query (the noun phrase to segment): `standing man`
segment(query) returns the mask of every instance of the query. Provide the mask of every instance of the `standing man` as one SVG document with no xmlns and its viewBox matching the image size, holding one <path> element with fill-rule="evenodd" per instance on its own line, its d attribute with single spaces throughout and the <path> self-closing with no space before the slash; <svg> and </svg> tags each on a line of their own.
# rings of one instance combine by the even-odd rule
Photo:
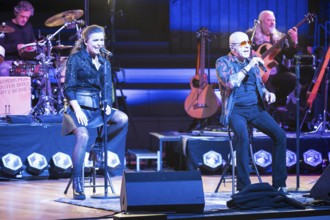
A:
<svg viewBox="0 0 330 220">
<path fill-rule="evenodd" d="M 229 125 L 233 131 L 237 141 L 235 144 L 236 150 L 237 172 L 237 190 L 241 190 L 245 187 L 251 184 L 249 176 L 249 145 L 248 126 L 253 126 L 270 137 L 274 143 L 272 150 L 272 156 L 273 160 L 272 167 L 272 184 L 275 189 L 287 195 L 286 182 L 287 177 L 286 166 L 286 135 L 282 128 L 280 128 L 276 122 L 268 113 L 265 109 L 264 101 L 272 104 L 276 99 L 275 94 L 268 91 L 262 82 L 258 65 L 265 63 L 260 57 L 250 57 L 251 47 L 251 43 L 249 40 L 248 35 L 242 32 L 235 32 L 230 36 L 229 41 L 230 51 L 228 55 L 218 58 L 216 62 L 216 67 L 217 75 L 222 101 L 222 111 L 220 121 L 222 125 Z"/>
</svg>

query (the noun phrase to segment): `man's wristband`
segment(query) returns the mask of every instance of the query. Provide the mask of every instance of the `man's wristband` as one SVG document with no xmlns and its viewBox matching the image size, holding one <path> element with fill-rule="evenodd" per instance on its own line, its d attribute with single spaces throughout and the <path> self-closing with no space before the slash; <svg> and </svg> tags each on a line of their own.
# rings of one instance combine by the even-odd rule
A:
<svg viewBox="0 0 330 220">
<path fill-rule="evenodd" d="M 247 75 L 248 73 L 248 71 L 244 68 L 242 68 L 241 71 L 244 75 Z"/>
</svg>

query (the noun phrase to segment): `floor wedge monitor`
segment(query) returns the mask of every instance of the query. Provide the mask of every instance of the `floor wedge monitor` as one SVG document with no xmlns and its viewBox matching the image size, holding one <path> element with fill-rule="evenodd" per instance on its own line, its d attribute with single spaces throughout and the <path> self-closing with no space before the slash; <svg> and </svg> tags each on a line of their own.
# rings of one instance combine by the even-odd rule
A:
<svg viewBox="0 0 330 220">
<path fill-rule="evenodd" d="M 123 174 L 120 198 L 121 210 L 124 211 L 163 211 L 167 212 L 194 213 L 202 213 L 204 209 L 205 203 L 202 181 L 200 171 L 169 171 L 167 172 L 124 172 Z"/>
</svg>

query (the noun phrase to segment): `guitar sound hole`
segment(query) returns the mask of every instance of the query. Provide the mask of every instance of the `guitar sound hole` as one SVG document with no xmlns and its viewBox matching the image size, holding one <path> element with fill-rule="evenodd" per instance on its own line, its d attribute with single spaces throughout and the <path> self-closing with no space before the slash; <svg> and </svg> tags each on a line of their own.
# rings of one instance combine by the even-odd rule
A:
<svg viewBox="0 0 330 220">
<path fill-rule="evenodd" d="M 198 88 L 199 88 L 200 84 L 199 86 L 199 80 L 195 79 L 194 78 L 192 82 L 193 86 L 193 87 Z"/>
</svg>

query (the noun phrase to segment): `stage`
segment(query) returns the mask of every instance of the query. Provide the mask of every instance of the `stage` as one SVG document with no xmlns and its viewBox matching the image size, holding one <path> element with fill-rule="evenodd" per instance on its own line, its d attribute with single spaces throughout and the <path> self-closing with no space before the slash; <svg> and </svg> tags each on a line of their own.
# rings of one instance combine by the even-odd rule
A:
<svg viewBox="0 0 330 220">
<path fill-rule="evenodd" d="M 10 178 L 1 171 L 0 179 L 2 179 L 0 186 L 2 192 L 9 193 L 6 198 L 12 197 L 16 200 L 10 199 L 11 203 L 15 203 L 15 207 L 21 210 L 32 210 L 35 216 L 43 216 L 47 219 L 79 219 L 88 217 L 100 219 L 125 219 L 125 217 L 132 219 L 144 219 L 149 216 L 144 212 L 125 212 L 124 217 L 119 207 L 119 200 L 103 203 L 111 208 L 105 208 L 96 204 L 95 199 L 88 198 L 93 194 L 90 188 L 86 189 L 87 199 L 84 204 L 76 204 L 70 200 L 72 191 L 70 187 L 67 195 L 62 194 L 70 179 L 62 177 L 54 180 L 48 177 L 38 178 L 38 176 L 23 176 L 27 173 L 23 171 L 19 174 Z M 159 132 L 164 135 L 175 135 L 174 141 L 163 145 L 163 155 L 164 165 L 161 171 L 156 172 L 154 167 L 143 166 L 140 172 L 128 167 L 125 160 L 127 156 L 124 149 L 113 149 L 119 155 L 122 165 L 111 178 L 116 192 L 119 197 L 122 186 L 123 170 L 138 176 L 148 172 L 156 173 L 161 176 L 173 170 L 170 166 L 176 158 L 171 157 L 174 151 L 180 154 L 181 162 L 179 167 L 182 172 L 191 172 L 198 169 L 203 162 L 203 154 L 211 150 L 220 153 L 225 160 L 229 151 L 227 133 L 223 132 L 214 133 L 208 132 L 201 134 L 181 133 L 173 132 Z M 277 218 L 296 219 L 304 217 L 315 219 L 327 219 L 330 214 L 330 209 L 328 205 L 316 205 L 308 204 L 307 209 L 290 209 L 242 210 L 231 210 L 226 207 L 226 202 L 230 199 L 231 191 L 231 182 L 228 180 L 220 186 L 218 193 L 213 193 L 221 176 L 218 172 L 202 174 L 201 179 L 202 187 L 201 192 L 205 194 L 207 210 L 202 213 L 166 213 L 166 219 L 235 219 L 241 217 L 248 219 L 272 219 Z M 4 123 L 0 125 L 1 136 L 0 141 L 0 157 L 10 153 L 20 157 L 24 164 L 31 153 L 36 152 L 45 156 L 49 162 L 53 155 L 60 151 L 71 156 L 74 142 L 74 136 L 61 136 L 61 123 L 42 123 L 38 122 L 28 123 Z M 326 133 L 302 133 L 300 139 L 300 160 L 303 160 L 303 153 L 311 148 L 321 153 L 323 159 L 327 160 L 330 136 Z M 170 187 L 160 180 L 154 184 L 161 187 L 154 187 L 152 182 L 146 183 L 146 178 L 142 178 L 140 190 L 147 195 L 160 198 L 159 194 L 163 194 L 164 198 L 174 198 L 165 192 L 171 188 L 173 192 L 179 192 L 180 188 Z M 301 173 L 301 186 L 307 188 L 307 192 L 300 194 L 293 194 L 304 203 L 310 202 L 310 197 L 308 200 L 301 197 L 309 191 L 322 175 L 322 170 L 313 170 L 311 174 L 306 167 L 302 166 Z M 260 133 L 254 132 L 253 143 L 255 152 L 261 150 L 270 151 L 271 143 L 269 138 Z M 13 215 L 13 208 L 8 207 L 1 211 L 3 217 L 24 219 L 23 214 Z M 287 133 L 288 149 L 295 152 L 296 137 L 294 133 Z M 287 184 L 289 188 L 296 188 L 296 176 L 295 172 L 290 172 Z M 69 212 L 55 211 L 59 209 L 66 209 L 71 210 L 72 205 L 77 205 L 75 210 L 86 210 L 75 214 Z M 182 183 L 185 189 L 190 183 L 178 177 L 172 184 Z M 263 182 L 271 182 L 271 175 L 264 172 L 261 177 Z M 96 138 L 96 130 L 91 130 L 90 147 Z M 257 177 L 251 174 L 252 183 L 257 183 Z M 103 177 L 98 175 L 97 182 L 102 185 Z M 64 202 L 54 202 L 61 198 L 65 198 Z M 163 177 L 156 177 L 151 181 L 157 181 Z M 102 193 L 102 189 L 97 189 L 97 193 Z M 32 208 L 28 208 L 30 203 L 34 204 Z M 45 210 L 45 204 L 51 211 Z M 35 195 L 31 202 L 31 194 Z M 151 193 L 152 188 L 157 191 Z M 145 199 L 138 200 L 143 203 Z M 94 210 L 93 213 L 87 210 Z M 160 215 L 161 212 L 154 212 Z M 40 206 L 40 202 L 45 203 Z M 87 201 L 88 205 L 84 205 Z M 83 217 L 81 213 L 85 213 Z"/>
<path fill-rule="evenodd" d="M 24 164 L 30 154 L 37 153 L 44 155 L 50 164 L 53 155 L 60 152 L 71 156 L 74 143 L 74 136 L 61 136 L 61 124 L 58 118 L 56 123 L 46 122 L 42 123 L 38 122 L 13 123 L 3 122 L 0 125 L 0 158 L 9 153 L 19 156 Z M 220 154 L 223 160 L 223 164 L 228 163 L 229 147 L 228 136 L 227 132 L 206 132 L 197 134 L 187 133 L 182 133 L 174 131 L 168 132 L 150 132 L 150 134 L 158 134 L 158 137 L 154 135 L 150 135 L 151 140 L 150 145 L 145 147 L 155 151 L 160 150 L 161 145 L 162 156 L 165 166 L 179 170 L 198 170 L 203 163 L 203 155 L 210 151 L 214 151 Z M 325 133 L 317 132 L 301 133 L 299 137 L 299 157 L 295 156 L 297 150 L 296 146 L 297 144 L 296 133 L 292 133 L 287 132 L 287 149 L 289 153 L 295 157 L 297 161 L 300 161 L 300 173 L 321 173 L 328 163 L 330 154 L 330 133 L 324 132 Z M 262 133 L 255 131 L 253 134 L 253 147 L 254 153 L 261 152 L 271 153 L 272 141 Z M 121 149 L 116 146 L 109 146 L 109 150 L 117 154 L 120 160 L 120 167 L 114 171 L 116 175 L 121 174 L 126 165 L 127 151 L 131 146 L 126 146 L 127 149 Z M 94 144 L 97 134 L 96 129 L 91 129 L 88 147 Z M 294 173 L 295 169 L 288 166 L 289 171 Z M 306 156 L 306 152 L 312 153 Z M 0 172 L 1 177 L 4 172 Z"/>
</svg>

